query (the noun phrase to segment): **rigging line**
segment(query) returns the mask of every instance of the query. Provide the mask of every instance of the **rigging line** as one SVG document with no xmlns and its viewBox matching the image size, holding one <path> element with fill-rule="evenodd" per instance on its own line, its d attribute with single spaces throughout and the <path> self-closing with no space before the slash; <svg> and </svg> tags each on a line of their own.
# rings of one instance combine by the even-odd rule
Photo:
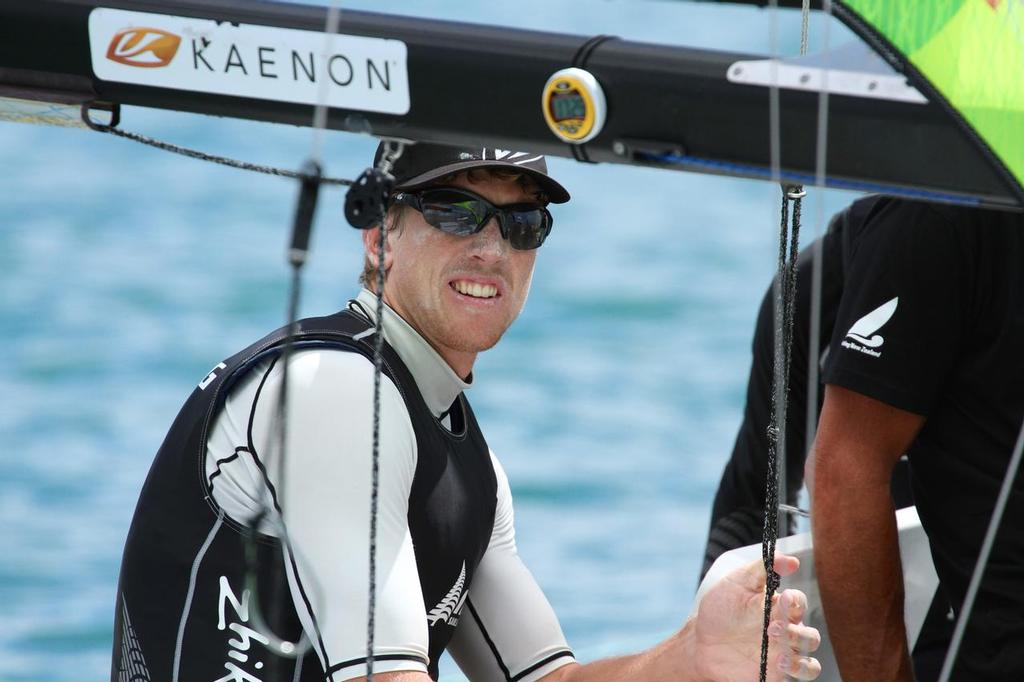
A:
<svg viewBox="0 0 1024 682">
<path fill-rule="evenodd" d="M 374 373 L 371 478 L 371 487 L 369 543 L 369 582 L 367 616 L 367 659 L 366 676 L 367 682 L 373 682 L 376 596 L 376 569 L 379 493 L 380 409 L 380 389 L 382 369 L 383 337 L 383 302 L 385 241 L 386 237 L 383 217 L 378 232 L 377 251 L 376 284 L 377 291 L 374 346 Z"/>
<path fill-rule="evenodd" d="M 366 682 L 373 682 L 376 596 L 376 569 L 379 491 L 380 416 L 381 412 L 380 390 L 383 360 L 383 317 L 384 311 L 383 294 L 385 282 L 385 271 L 384 264 L 386 229 L 386 208 L 381 205 L 377 245 L 376 282 L 376 309 L 374 349 L 373 430 L 372 434 L 370 524 L 369 535 L 369 580 L 367 618 L 367 637 Z M 387 182 L 394 164 L 401 156 L 404 150 L 404 143 L 395 141 L 387 141 L 377 168 Z"/>
<path fill-rule="evenodd" d="M 289 364 L 298 331 L 299 306 L 302 285 L 301 271 L 308 258 L 309 240 L 319 189 L 322 182 L 322 165 L 320 161 L 323 129 L 326 125 L 327 79 L 322 79 L 318 93 L 318 101 L 314 111 L 311 128 L 313 138 L 310 157 L 303 165 L 303 171 L 295 175 L 301 182 L 288 257 L 291 273 L 286 321 L 288 329 L 282 352 L 282 371 L 276 418 L 278 447 L 277 470 L 282 534 L 286 536 L 283 514 L 285 489 L 288 405 Z M 340 21 L 339 0 L 335 0 L 329 8 L 325 22 L 324 45 L 321 56 L 326 60 Z"/>
<path fill-rule="evenodd" d="M 825 230 L 824 200 L 822 191 L 815 194 L 815 224 L 816 238 L 812 245 L 811 311 L 809 323 L 807 389 L 804 453 L 808 456 L 816 435 L 818 417 L 821 328 L 821 317 L 823 274 L 823 241 Z M 828 120 L 829 96 L 828 90 L 830 35 L 830 27 L 832 15 L 831 0 L 822 0 L 822 24 L 823 46 L 822 86 L 819 92 L 815 168 L 815 185 L 820 188 L 824 187 L 827 169 Z"/>
<path fill-rule="evenodd" d="M 773 597 L 780 584 L 780 577 L 774 570 L 774 559 L 777 536 L 789 526 L 788 516 L 780 515 L 780 497 L 788 503 L 785 434 L 795 310 L 797 264 L 802 199 L 806 193 L 800 185 L 782 185 L 782 198 L 777 276 L 775 280 L 774 341 L 774 367 L 771 400 L 771 422 L 768 428 L 768 454 L 762 548 L 762 556 L 766 575 L 759 680 L 764 682 L 767 678 L 769 640 L 768 635 Z M 771 168 L 773 177 L 777 182 L 781 177 L 780 95 L 777 78 L 777 0 L 771 0 L 771 34 L 772 52 L 769 112 Z M 809 3 L 805 0 L 802 13 L 801 54 L 806 52 Z M 789 235 L 789 201 L 793 201 L 792 231 Z"/>
<path fill-rule="evenodd" d="M 311 150 L 310 158 L 318 163 L 322 157 L 324 138 L 324 134 L 327 124 L 328 107 L 326 105 L 329 80 L 325 78 L 320 81 L 316 106 L 313 113 Z M 333 0 L 327 12 L 322 58 L 323 56 L 325 64 L 329 57 L 331 45 L 335 36 L 339 31 L 341 15 L 340 0 Z"/>
<path fill-rule="evenodd" d="M 777 538 L 782 525 L 788 528 L 788 516 L 780 514 L 779 490 L 781 453 L 783 448 L 787 408 L 789 397 L 789 376 L 794 327 L 797 263 L 802 198 L 806 194 L 801 186 L 784 187 L 780 226 L 777 284 L 779 300 L 775 312 L 776 335 L 774 349 L 774 367 L 770 410 L 772 415 L 768 431 L 768 453 L 762 547 L 762 555 L 766 576 L 760 669 L 760 681 L 764 682 L 767 676 L 768 634 L 773 595 L 780 585 L 781 578 L 774 570 L 773 563 Z M 792 232 L 789 232 L 790 222 L 788 206 L 793 201 Z"/>
<path fill-rule="evenodd" d="M 782 206 L 777 273 L 774 284 L 773 347 L 774 355 L 772 389 L 770 404 L 771 417 L 767 435 L 768 441 L 768 456 L 764 514 L 762 533 L 762 559 L 766 576 L 759 669 L 759 682 L 765 682 L 767 678 L 768 656 L 768 630 L 772 605 L 772 598 L 778 586 L 779 576 L 774 570 L 775 538 L 778 532 L 778 482 L 776 460 L 778 438 L 777 419 L 781 341 L 781 302 L 784 285 L 784 271 L 786 240 L 788 221 L 786 215 L 787 203 L 784 196 Z M 770 49 L 772 60 L 770 64 L 769 109 L 770 161 L 772 180 L 777 182 L 781 174 L 779 104 L 777 56 L 778 11 L 777 0 L 770 0 Z"/>
<path fill-rule="evenodd" d="M 780 102 L 778 80 L 778 7 L 777 0 L 770 0 L 769 7 L 770 15 L 769 32 L 770 52 L 771 60 L 769 64 L 770 73 L 769 84 L 769 115 L 770 157 L 771 180 L 776 183 L 780 182 L 781 172 Z"/>
<path fill-rule="evenodd" d="M 182 156 L 234 168 L 276 176 L 302 180 L 307 178 L 303 173 L 271 166 L 248 162 L 217 155 L 159 140 L 139 133 L 123 130 L 112 124 L 101 124 L 90 119 L 87 103 L 83 108 L 83 120 L 89 128 L 95 131 L 110 134 Z M 352 185 L 352 180 L 341 178 L 321 177 L 319 183 L 329 185 L 348 186 Z"/>
<path fill-rule="evenodd" d="M 276 436 L 278 493 L 276 502 L 278 513 L 277 523 L 282 547 L 282 562 L 285 552 L 294 557 L 284 518 L 287 469 L 286 465 L 288 422 L 289 365 L 299 330 L 299 306 L 302 284 L 301 274 L 308 257 L 310 236 L 320 187 L 323 183 L 322 168 L 319 158 L 321 143 L 318 137 L 326 124 L 326 89 L 321 85 L 312 124 L 313 132 L 312 154 L 299 173 L 273 173 L 300 179 L 300 188 L 292 230 L 292 237 L 287 256 L 291 271 L 288 305 L 286 315 L 287 332 L 282 346 L 281 359 L 281 378 L 273 428 Z M 246 535 L 246 553 L 254 559 L 246 566 L 246 582 L 254 585 L 252 607 L 254 623 L 263 636 L 269 638 L 281 655 L 300 659 L 312 646 L 312 639 L 303 630 L 297 644 L 278 637 L 268 622 L 263 619 L 255 587 L 258 583 L 258 571 L 254 546 L 256 528 L 251 528 Z M 340 17 L 335 4 L 329 11 L 326 18 L 324 55 L 328 54 L 330 44 L 337 29 Z M 287 597 L 275 592 L 269 599 L 269 623 L 278 622 L 278 616 Z M 268 508 L 266 500 L 262 500 L 262 507 L 252 522 L 257 525 L 274 510 Z M 314 628 L 319 628 L 310 606 L 309 611 Z M 270 585 L 273 590 L 278 584 L 271 580 Z M 339 184 L 352 184 L 349 180 Z"/>
<path fill-rule="evenodd" d="M 801 27 L 800 50 L 800 55 L 804 55 L 807 53 L 808 45 L 808 35 L 810 11 L 810 0 L 802 0 L 801 15 Z"/>
<path fill-rule="evenodd" d="M 938 682 L 948 682 L 965 632 L 996 537 L 1003 516 L 1019 470 L 1024 448 L 1024 424 L 1022 424 L 992 515 L 983 542 L 955 628 Z"/>
<path fill-rule="evenodd" d="M 781 476 L 777 479 L 778 495 L 784 502 L 788 502 L 790 497 L 787 460 L 788 450 L 786 443 L 787 427 L 783 411 L 779 423 L 779 452 Z M 779 182 L 781 174 L 781 94 L 777 82 L 777 61 L 773 61 L 773 66 L 776 70 L 773 74 L 774 102 L 776 108 L 773 131 L 773 143 L 777 151 L 774 181 Z M 810 11 L 810 0 L 802 0 L 799 52 L 801 56 L 807 54 Z M 789 375 L 791 355 L 788 350 L 784 357 L 785 367 L 785 404 L 788 405 Z M 801 185 L 793 185 L 788 188 L 784 187 L 784 202 L 794 197 L 789 196 L 790 192 L 804 196 Z M 778 519 L 779 533 L 789 534 L 790 522 L 785 516 L 780 515 Z M 797 250 L 795 244 L 791 249 L 793 260 L 792 285 L 795 291 L 795 268 Z M 798 226 L 800 206 L 798 197 L 794 201 L 794 220 Z M 772 51 L 774 60 L 778 60 L 777 45 L 773 45 Z M 787 326 L 782 334 L 792 336 L 791 324 Z M 787 342 L 787 346 L 791 346 L 791 337 Z"/>
<path fill-rule="evenodd" d="M 780 584 L 780 577 L 773 569 L 776 542 L 779 532 L 779 455 L 786 415 L 786 405 L 788 398 L 788 358 L 791 354 L 792 328 L 795 293 L 796 250 L 799 226 L 799 200 L 803 193 L 786 189 L 784 193 L 781 212 L 776 290 L 774 355 L 772 387 L 770 407 L 771 420 L 767 430 L 768 447 L 762 546 L 762 559 L 766 575 L 760 663 L 760 682 L 767 680 L 768 632 L 772 606 L 772 598 Z M 788 205 L 792 195 L 794 202 L 793 235 L 789 235 Z"/>
</svg>

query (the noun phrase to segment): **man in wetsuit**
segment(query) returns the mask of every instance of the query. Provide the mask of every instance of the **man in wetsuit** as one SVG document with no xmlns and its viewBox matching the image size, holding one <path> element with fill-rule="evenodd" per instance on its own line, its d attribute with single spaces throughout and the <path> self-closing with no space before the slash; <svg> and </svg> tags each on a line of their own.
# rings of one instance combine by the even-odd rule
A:
<svg viewBox="0 0 1024 682">
<path fill-rule="evenodd" d="M 1024 415 L 1024 271 L 1024 215 L 871 197 L 857 201 L 834 219 L 822 241 L 823 274 L 820 347 L 811 355 L 822 364 L 825 387 L 818 430 L 809 464 L 815 558 L 830 635 L 844 681 L 876 679 L 878 666 L 896 680 L 911 680 L 902 609 L 902 584 L 892 507 L 916 503 L 942 585 L 914 651 L 914 667 L 920 680 L 937 679 L 953 625 L 944 617 L 950 603 L 958 614 Z M 1019 520 L 1024 517 L 1024 487 L 1017 478 L 952 677 L 958 680 L 1024 680 L 1024 534 Z M 759 541 L 761 522 L 753 508 L 763 504 L 772 359 L 772 300 L 767 295 L 758 320 L 744 420 L 716 497 L 705 566 L 726 549 Z M 801 254 L 791 377 L 791 407 L 787 421 L 787 490 L 794 493 L 803 480 L 812 248 Z M 882 629 L 870 618 L 885 613 Z"/>
<path fill-rule="evenodd" d="M 367 287 L 341 313 L 301 321 L 290 355 L 284 352 L 286 332 L 280 329 L 218 365 L 199 384 L 173 424 L 146 481 L 126 544 L 119 586 L 111 680 L 240 681 L 361 679 L 366 675 L 371 553 L 376 560 L 373 663 L 375 678 L 391 682 L 437 679 L 439 655 L 448 650 L 471 680 L 751 679 L 758 671 L 764 570 L 755 565 L 739 571 L 704 598 L 698 615 L 668 640 L 646 652 L 587 665 L 576 664 L 551 608 L 516 552 L 509 484 L 497 458 L 490 452 L 466 398 L 477 353 L 493 346 L 519 313 L 529 289 L 535 258 L 553 223 L 546 205 L 568 201 L 567 191 L 548 175 L 543 157 L 524 153 L 418 144 L 407 148 L 395 165 L 396 186 L 384 223 L 386 239 L 378 486 L 372 472 L 376 244 L 381 226 L 365 232 Z M 776 597 L 769 679 L 781 679 L 783 670 L 805 680 L 817 676 L 818 663 L 799 652 L 816 646 L 817 632 L 800 624 L 804 595 L 788 590 Z M 782 575 L 796 570 L 796 560 L 780 556 L 775 564 Z M 372 551 L 370 499 L 379 502 Z"/>
</svg>

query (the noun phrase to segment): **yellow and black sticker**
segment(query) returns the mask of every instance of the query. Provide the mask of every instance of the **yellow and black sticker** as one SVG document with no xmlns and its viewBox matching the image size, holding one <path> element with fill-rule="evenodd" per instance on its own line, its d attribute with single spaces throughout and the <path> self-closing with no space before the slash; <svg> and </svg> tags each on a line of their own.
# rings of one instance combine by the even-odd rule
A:
<svg viewBox="0 0 1024 682">
<path fill-rule="evenodd" d="M 594 76 L 585 70 L 574 67 L 560 70 L 551 76 L 545 86 L 542 97 L 542 108 L 545 119 L 549 127 L 558 138 L 566 142 L 580 144 L 588 141 L 596 136 L 603 127 L 606 116 L 606 104 L 603 90 Z"/>
</svg>

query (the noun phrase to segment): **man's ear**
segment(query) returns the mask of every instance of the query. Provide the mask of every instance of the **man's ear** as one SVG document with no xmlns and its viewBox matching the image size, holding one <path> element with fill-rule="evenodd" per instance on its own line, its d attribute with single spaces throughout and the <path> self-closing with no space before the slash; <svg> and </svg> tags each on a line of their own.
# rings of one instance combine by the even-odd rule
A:
<svg viewBox="0 0 1024 682">
<path fill-rule="evenodd" d="M 382 229 L 380 223 L 376 226 L 362 231 L 364 247 L 364 251 L 367 259 L 373 266 L 376 270 L 378 266 L 377 258 L 378 254 L 378 243 L 380 230 Z M 384 253 L 384 267 L 385 273 L 390 270 L 393 257 L 390 242 L 390 235 L 386 234 L 385 238 Z"/>
</svg>

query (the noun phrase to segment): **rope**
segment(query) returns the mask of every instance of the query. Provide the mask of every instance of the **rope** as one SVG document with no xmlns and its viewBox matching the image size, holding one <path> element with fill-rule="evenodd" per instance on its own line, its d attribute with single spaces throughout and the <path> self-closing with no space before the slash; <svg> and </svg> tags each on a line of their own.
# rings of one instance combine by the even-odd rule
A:
<svg viewBox="0 0 1024 682">
<path fill-rule="evenodd" d="M 767 429 L 768 451 L 765 510 L 763 525 L 762 559 L 766 574 L 760 666 L 760 682 L 767 680 L 768 634 L 773 596 L 780 585 L 780 576 L 774 570 L 774 554 L 779 531 L 779 462 L 780 444 L 784 444 L 784 433 L 789 391 L 789 370 L 792 348 L 795 305 L 797 261 L 802 198 L 805 194 L 801 187 L 793 186 L 784 189 L 781 212 L 777 277 L 777 299 L 775 309 L 774 370 L 771 403 L 771 421 Z M 792 228 L 790 232 L 789 201 L 793 201 Z"/>
<path fill-rule="evenodd" d="M 207 153 L 199 150 L 177 145 L 133 132 L 122 130 L 113 125 L 97 123 L 88 118 L 88 111 L 85 104 L 83 110 L 83 121 L 93 130 L 127 139 L 165 151 L 191 158 L 234 168 L 270 175 L 301 180 L 309 179 L 308 175 L 303 173 L 266 165 L 262 165 Z M 347 179 L 327 177 L 321 177 L 319 183 L 329 185 L 350 186 L 353 182 Z"/>
<path fill-rule="evenodd" d="M 802 0 L 801 15 L 800 55 L 804 55 L 807 53 L 808 45 L 808 41 L 810 9 L 810 0 Z"/>
<path fill-rule="evenodd" d="M 767 679 L 768 631 L 771 616 L 772 598 L 780 585 L 780 577 L 774 570 L 775 547 L 781 524 L 788 524 L 788 518 L 779 518 L 780 495 L 788 503 L 786 485 L 785 428 L 789 389 L 788 383 L 792 346 L 796 283 L 796 258 L 798 249 L 801 203 L 804 192 L 800 185 L 783 186 L 776 285 L 774 336 L 774 371 L 770 410 L 772 415 L 768 430 L 768 454 L 762 548 L 762 559 L 766 575 L 759 678 L 763 682 Z M 777 0 L 771 0 L 770 42 L 772 55 L 772 82 L 769 92 L 770 156 L 772 178 L 778 183 L 781 179 L 780 97 L 777 82 Z M 810 2 L 804 0 L 801 31 L 801 55 L 806 52 Z M 788 207 L 793 200 L 793 228 L 790 236 Z M 779 469 L 784 472 L 780 480 Z"/>
<path fill-rule="evenodd" d="M 369 538 L 369 577 L 367 631 L 367 682 L 373 682 L 376 594 L 377 523 L 379 500 L 380 403 L 380 389 L 382 369 L 383 339 L 383 303 L 385 230 L 383 222 L 378 231 L 376 281 L 377 293 L 375 326 L 374 361 L 373 418 L 371 469 L 371 504 Z"/>
<path fill-rule="evenodd" d="M 808 333 L 807 376 L 805 438 L 805 454 L 809 450 L 816 437 L 818 417 L 820 360 L 820 336 L 823 278 L 823 239 L 825 219 L 825 208 L 821 192 L 815 195 L 815 225 L 819 231 L 818 238 L 812 242 L 812 256 L 810 319 Z M 829 97 L 828 91 L 831 9 L 831 0 L 822 0 L 822 35 L 824 62 L 822 72 L 822 87 L 819 93 L 815 169 L 815 186 L 826 187 L 827 147 Z"/>
<path fill-rule="evenodd" d="M 384 260 L 385 244 L 385 226 L 383 216 L 378 231 L 376 281 L 376 309 L 374 355 L 373 423 L 372 430 L 370 527 L 369 532 L 369 575 L 367 633 L 367 682 L 373 682 L 376 594 L 377 590 L 376 579 L 377 532 L 379 498 L 379 463 L 380 441 L 380 391 L 383 357 L 383 294 L 385 282 Z M 377 168 L 387 177 L 405 148 L 402 142 L 385 142 L 385 149 Z"/>
</svg>

